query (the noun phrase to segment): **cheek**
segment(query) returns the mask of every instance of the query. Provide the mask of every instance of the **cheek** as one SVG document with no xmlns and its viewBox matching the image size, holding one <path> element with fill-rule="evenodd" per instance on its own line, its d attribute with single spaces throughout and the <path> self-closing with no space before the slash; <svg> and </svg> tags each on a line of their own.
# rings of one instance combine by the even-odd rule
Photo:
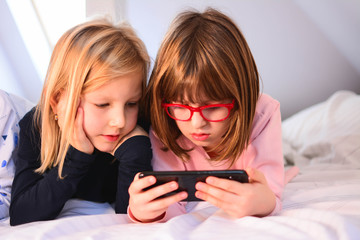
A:
<svg viewBox="0 0 360 240">
<path fill-rule="evenodd" d="M 227 133 L 227 132 L 230 126 L 229 124 L 231 123 L 228 121 L 226 122 L 225 122 L 218 126 L 218 132 L 221 138 L 222 137 Z"/>
<path fill-rule="evenodd" d="M 138 118 L 138 110 L 132 110 L 134 111 L 129 111 L 126 117 L 126 121 L 128 126 L 132 129 L 136 126 Z"/>
<path fill-rule="evenodd" d="M 100 127 L 102 118 L 97 116 L 89 109 L 84 108 L 84 117 L 82 126 L 86 134 L 90 135 L 93 132 Z"/>
<path fill-rule="evenodd" d="M 176 124 L 179 130 L 184 134 L 186 133 L 186 129 L 190 129 L 192 128 L 186 125 L 189 123 L 191 122 L 189 121 L 190 122 L 177 121 L 176 120 Z"/>
</svg>

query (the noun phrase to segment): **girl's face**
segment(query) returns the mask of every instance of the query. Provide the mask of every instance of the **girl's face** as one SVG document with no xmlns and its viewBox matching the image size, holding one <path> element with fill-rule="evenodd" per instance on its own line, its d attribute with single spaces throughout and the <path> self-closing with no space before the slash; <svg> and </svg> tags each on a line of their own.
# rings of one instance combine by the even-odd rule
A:
<svg viewBox="0 0 360 240">
<path fill-rule="evenodd" d="M 176 121 L 177 126 L 184 136 L 186 137 L 196 145 L 204 148 L 208 152 L 212 148 L 219 144 L 225 134 L 229 128 L 230 122 L 230 117 L 223 121 L 217 122 L 211 122 L 204 119 L 200 114 L 200 112 L 194 112 L 192 118 L 188 121 Z M 198 107 L 206 105 L 219 104 L 226 104 L 231 103 L 231 100 L 215 101 L 205 101 L 202 103 L 188 103 L 185 98 L 185 101 L 179 102 L 173 102 L 171 103 L 187 105 L 193 107 Z"/>
<path fill-rule="evenodd" d="M 82 96 L 80 105 L 84 111 L 84 117 L 83 128 L 86 135 L 94 146 L 96 148 L 101 151 L 106 152 L 112 151 L 120 140 L 136 127 L 139 105 L 139 101 L 142 95 L 142 73 L 133 73 L 118 78 L 102 86 L 94 91 L 86 93 Z"/>
</svg>

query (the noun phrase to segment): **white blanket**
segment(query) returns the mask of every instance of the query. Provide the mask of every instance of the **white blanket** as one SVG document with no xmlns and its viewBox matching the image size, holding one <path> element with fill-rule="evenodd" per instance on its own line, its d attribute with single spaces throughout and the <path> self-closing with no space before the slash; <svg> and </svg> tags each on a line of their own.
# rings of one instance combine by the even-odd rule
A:
<svg viewBox="0 0 360 240">
<path fill-rule="evenodd" d="M 305 166 L 314 162 L 328 162 L 345 164 L 349 163 L 353 164 L 360 165 L 360 96 L 350 91 L 339 91 L 334 94 L 326 101 L 308 108 L 294 115 L 283 122 L 282 127 L 284 155 L 287 162 L 300 166 Z"/>
<path fill-rule="evenodd" d="M 208 206 L 188 214 L 176 217 L 166 223 L 139 224 L 130 222 L 126 215 L 106 214 L 69 217 L 50 221 L 38 222 L 13 227 L 9 227 L 7 222 L 1 222 L 0 233 L 1 239 L 133 239 L 257 239 L 327 239 L 331 240 L 344 239 L 359 239 L 360 233 L 360 168 L 349 165 L 321 164 L 301 169 L 300 174 L 286 186 L 283 201 L 283 209 L 279 215 L 261 218 L 253 217 L 247 217 L 240 219 L 232 219 L 222 211 L 212 206 Z"/>
</svg>

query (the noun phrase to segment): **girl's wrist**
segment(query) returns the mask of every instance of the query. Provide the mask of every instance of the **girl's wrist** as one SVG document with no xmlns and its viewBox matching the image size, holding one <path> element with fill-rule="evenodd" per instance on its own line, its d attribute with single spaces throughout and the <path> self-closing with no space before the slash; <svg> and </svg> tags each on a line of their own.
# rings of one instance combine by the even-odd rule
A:
<svg viewBox="0 0 360 240">
<path fill-rule="evenodd" d="M 156 222 L 161 220 L 165 217 L 166 213 L 166 211 L 162 213 L 162 214 L 157 217 L 152 219 L 140 220 L 134 216 L 129 206 L 128 208 L 128 214 L 131 220 L 135 221 L 133 222 L 146 223 L 151 223 Z"/>
</svg>

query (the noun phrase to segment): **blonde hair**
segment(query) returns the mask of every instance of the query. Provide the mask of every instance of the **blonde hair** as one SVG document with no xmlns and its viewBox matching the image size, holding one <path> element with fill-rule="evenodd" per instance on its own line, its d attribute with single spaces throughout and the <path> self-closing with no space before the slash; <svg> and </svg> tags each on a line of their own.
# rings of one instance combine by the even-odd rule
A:
<svg viewBox="0 0 360 240">
<path fill-rule="evenodd" d="M 185 162 L 189 158 L 188 149 L 182 148 L 176 140 L 181 134 L 174 120 L 168 117 L 165 111 L 161 106 L 162 101 L 178 101 L 186 96 L 191 103 L 202 102 L 201 98 L 205 97 L 216 101 L 227 99 L 235 99 L 235 106 L 230 115 L 230 126 L 225 136 L 219 144 L 213 150 L 219 154 L 210 159 L 214 161 L 228 159 L 231 166 L 246 148 L 249 142 L 256 105 L 259 95 L 259 78 L 256 64 L 246 41 L 241 32 L 229 17 L 216 10 L 209 8 L 205 12 L 187 11 L 178 15 L 171 25 L 160 47 L 149 82 L 146 94 L 148 98 L 147 114 L 151 119 L 151 124 L 156 134 L 164 145 L 164 150 L 171 150 Z"/>
<path fill-rule="evenodd" d="M 92 91 L 114 79 L 129 73 L 140 72 L 143 74 L 143 84 L 142 89 L 145 89 L 147 77 L 150 61 L 145 47 L 143 43 L 136 35 L 130 26 L 125 24 L 115 26 L 104 19 L 90 21 L 76 26 L 67 31 L 58 41 L 53 51 L 46 77 L 40 101 L 36 108 L 35 115 L 35 122 L 41 132 L 41 166 L 36 171 L 43 174 L 47 169 L 58 166 L 58 172 L 60 179 L 67 150 L 70 145 L 69 141 L 74 128 L 74 122 L 80 98 L 82 94 Z M 55 113 L 53 111 L 50 104 L 52 98 L 59 98 L 61 94 L 65 94 L 67 100 L 63 118 L 64 122 L 61 131 L 54 117 Z"/>
</svg>

